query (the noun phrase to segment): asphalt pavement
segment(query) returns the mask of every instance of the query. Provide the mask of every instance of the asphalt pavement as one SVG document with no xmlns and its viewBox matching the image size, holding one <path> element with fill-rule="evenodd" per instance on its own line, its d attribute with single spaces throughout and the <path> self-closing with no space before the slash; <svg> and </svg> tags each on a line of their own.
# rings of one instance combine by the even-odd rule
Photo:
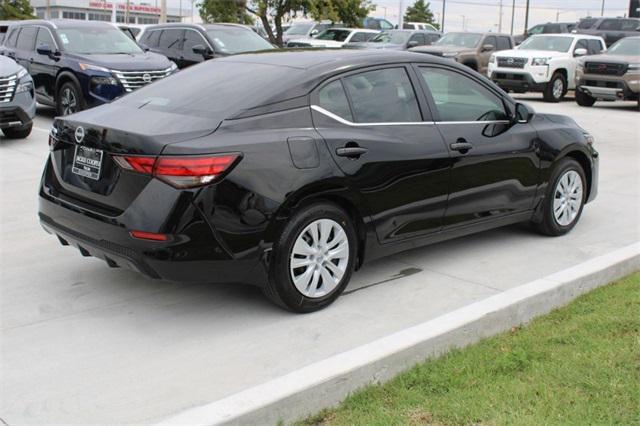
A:
<svg viewBox="0 0 640 426">
<path fill-rule="evenodd" d="M 542 237 L 521 224 L 414 250 L 369 264 L 355 274 L 346 294 L 326 310 L 308 315 L 289 314 L 268 302 L 257 289 L 248 286 L 169 283 L 148 279 L 128 270 L 112 269 L 100 260 L 82 257 L 76 249 L 61 246 L 56 239 L 43 231 L 37 222 L 37 189 L 43 164 L 48 154 L 47 135 L 53 116 L 51 109 L 40 108 L 32 135 L 27 140 L 0 140 L 0 418 L 10 425 L 28 423 L 144 423 L 158 421 L 195 406 L 209 403 L 273 379 L 300 368 L 458 309 L 496 294 L 640 241 L 640 113 L 635 111 L 635 102 L 599 103 L 593 108 L 580 108 L 571 100 L 558 104 L 542 103 L 539 95 L 518 96 L 539 111 L 569 115 L 594 135 L 601 155 L 599 196 L 587 206 L 579 224 L 570 235 L 559 238 Z"/>
</svg>

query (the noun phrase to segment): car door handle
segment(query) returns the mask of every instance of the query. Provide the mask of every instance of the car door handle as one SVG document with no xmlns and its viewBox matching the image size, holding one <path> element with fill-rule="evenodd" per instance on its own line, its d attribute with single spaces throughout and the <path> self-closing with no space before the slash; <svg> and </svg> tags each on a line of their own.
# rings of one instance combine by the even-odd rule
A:
<svg viewBox="0 0 640 426">
<path fill-rule="evenodd" d="M 463 139 L 459 139 L 454 143 L 450 143 L 450 148 L 455 151 L 458 151 L 464 154 L 465 153 L 473 148 L 472 144 L 467 142 Z"/>
<path fill-rule="evenodd" d="M 358 158 L 362 155 L 368 152 L 367 148 L 356 146 L 347 146 L 349 147 L 337 148 L 336 151 L 336 155 L 342 157 L 354 158 Z"/>
</svg>

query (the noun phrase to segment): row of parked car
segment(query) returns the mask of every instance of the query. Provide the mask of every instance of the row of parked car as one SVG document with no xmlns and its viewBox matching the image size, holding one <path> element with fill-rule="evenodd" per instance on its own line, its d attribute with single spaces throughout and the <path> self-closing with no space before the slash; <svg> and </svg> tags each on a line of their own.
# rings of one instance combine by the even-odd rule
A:
<svg viewBox="0 0 640 426">
<path fill-rule="evenodd" d="M 209 59 L 248 52 L 269 50 L 277 48 L 248 27 L 235 24 L 166 24 L 146 26 L 134 36 L 128 28 L 121 28 L 109 23 L 68 20 L 31 20 L 5 24 L 0 54 L 16 61 L 16 66 L 3 59 L 0 83 L 0 127 L 8 137 L 25 137 L 30 133 L 35 101 L 55 107 L 58 115 L 63 116 L 107 102 L 186 67 Z M 381 31 L 363 28 L 320 27 L 316 24 L 303 26 L 307 32 L 294 39 L 303 24 L 294 25 L 285 32 L 286 48 L 338 48 L 402 50 L 447 57 L 486 75 L 505 90 L 515 92 L 540 91 L 546 101 L 559 102 L 569 90 L 577 88 L 577 100 L 582 105 L 592 105 L 597 100 L 638 99 L 637 58 L 638 38 L 634 37 L 613 46 L 611 54 L 594 62 L 582 59 L 607 52 L 604 37 L 572 33 L 550 34 L 534 34 L 517 47 L 515 39 L 508 34 L 451 32 L 444 35 L 419 23 L 407 23 L 408 29 L 392 29 Z M 605 79 L 592 78 L 595 72 Z M 581 84 L 575 77 L 584 79 Z"/>
</svg>

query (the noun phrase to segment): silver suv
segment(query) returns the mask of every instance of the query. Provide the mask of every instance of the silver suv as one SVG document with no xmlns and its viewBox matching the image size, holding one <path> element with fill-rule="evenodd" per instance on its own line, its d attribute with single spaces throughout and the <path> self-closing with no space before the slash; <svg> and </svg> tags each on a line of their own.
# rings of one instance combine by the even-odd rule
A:
<svg viewBox="0 0 640 426">
<path fill-rule="evenodd" d="M 26 138 L 31 133 L 32 127 L 32 120 L 35 115 L 36 109 L 34 86 L 33 81 L 26 69 L 19 65 L 12 59 L 4 56 L 0 56 L 0 128 L 6 137 L 11 139 Z"/>
</svg>

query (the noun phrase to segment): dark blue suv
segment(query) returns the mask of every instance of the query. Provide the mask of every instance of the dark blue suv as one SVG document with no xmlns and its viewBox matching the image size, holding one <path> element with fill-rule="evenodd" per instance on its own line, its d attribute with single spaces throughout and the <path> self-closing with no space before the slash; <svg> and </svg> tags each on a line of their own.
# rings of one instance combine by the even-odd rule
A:
<svg viewBox="0 0 640 426">
<path fill-rule="evenodd" d="M 26 68 L 33 78 L 38 102 L 56 107 L 58 115 L 65 115 L 108 102 L 126 93 L 169 75 L 177 70 L 176 65 L 164 56 L 144 50 L 113 24 L 101 22 L 62 20 L 32 20 L 17 22 L 10 26 L 0 53 L 15 59 L 20 65 Z"/>
</svg>

